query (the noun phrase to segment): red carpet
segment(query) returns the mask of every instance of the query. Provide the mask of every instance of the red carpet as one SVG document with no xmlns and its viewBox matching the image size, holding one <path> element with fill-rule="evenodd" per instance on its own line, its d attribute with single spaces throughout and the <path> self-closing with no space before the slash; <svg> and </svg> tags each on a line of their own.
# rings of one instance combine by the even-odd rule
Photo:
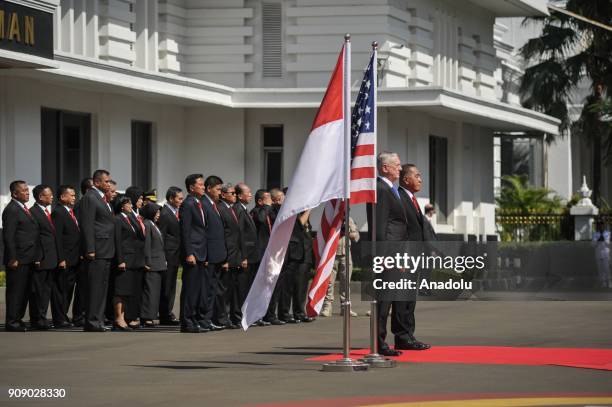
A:
<svg viewBox="0 0 612 407">
<path fill-rule="evenodd" d="M 530 348 L 508 347 L 478 346 L 434 346 L 430 349 L 425 351 L 403 351 L 402 356 L 391 358 L 401 362 L 444 363 L 525 365 L 556 365 L 581 368 L 604 370 L 612 371 L 612 349 L 574 348 Z M 329 361 L 341 358 L 341 354 L 331 354 L 307 359 L 313 361 Z M 368 353 L 367 349 L 351 351 L 352 357 L 358 358 Z"/>
</svg>

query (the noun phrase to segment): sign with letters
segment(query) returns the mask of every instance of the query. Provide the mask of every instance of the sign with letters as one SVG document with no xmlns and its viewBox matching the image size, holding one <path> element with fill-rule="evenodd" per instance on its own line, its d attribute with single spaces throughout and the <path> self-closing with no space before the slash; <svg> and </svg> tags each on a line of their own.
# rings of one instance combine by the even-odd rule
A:
<svg viewBox="0 0 612 407">
<path fill-rule="evenodd" d="M 0 0 L 0 49 L 4 49 L 8 50 L 37 56 L 45 58 L 53 59 L 53 14 L 14 3 L 4 0 Z"/>
</svg>

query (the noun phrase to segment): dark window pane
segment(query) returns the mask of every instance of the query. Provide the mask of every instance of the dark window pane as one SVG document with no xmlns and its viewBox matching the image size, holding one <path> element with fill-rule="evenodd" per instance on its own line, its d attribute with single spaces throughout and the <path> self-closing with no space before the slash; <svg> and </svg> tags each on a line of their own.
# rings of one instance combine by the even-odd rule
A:
<svg viewBox="0 0 612 407">
<path fill-rule="evenodd" d="M 447 170 L 448 166 L 447 145 L 447 139 L 442 137 L 430 136 L 429 141 L 430 175 L 430 199 L 436 210 L 438 223 L 445 223 L 448 215 L 448 181 Z"/>
<path fill-rule="evenodd" d="M 145 191 L 151 188 L 152 154 L 152 124 L 148 122 L 132 121 L 132 184 L 143 188 Z"/>
<path fill-rule="evenodd" d="M 269 189 L 277 187 L 282 187 L 281 183 L 282 163 L 282 152 L 278 151 L 268 151 L 265 156 L 266 164 L 266 188 Z"/>
<path fill-rule="evenodd" d="M 283 147 L 283 126 L 276 126 L 274 127 L 264 127 L 263 131 L 264 135 L 264 147 Z"/>
</svg>

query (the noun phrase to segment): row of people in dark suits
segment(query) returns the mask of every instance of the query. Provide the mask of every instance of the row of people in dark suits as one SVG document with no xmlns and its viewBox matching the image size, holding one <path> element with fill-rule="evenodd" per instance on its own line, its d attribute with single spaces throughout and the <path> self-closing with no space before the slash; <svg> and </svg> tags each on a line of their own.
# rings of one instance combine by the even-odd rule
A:
<svg viewBox="0 0 612 407">
<path fill-rule="evenodd" d="M 143 192 L 136 187 L 127 188 L 125 195 L 116 195 L 116 185 L 106 170 L 97 170 L 91 179 L 84 180 L 81 185 L 82 200 L 76 202 L 76 188 L 62 185 L 58 190 L 58 203 L 52 208 L 53 192 L 50 186 L 40 185 L 33 189 L 36 204 L 28 209 L 29 189 L 24 181 L 14 181 L 10 187 L 12 200 L 3 212 L 5 252 L 4 257 L 7 270 L 7 330 L 26 330 L 22 319 L 29 300 L 31 326 L 36 329 L 47 329 L 53 325 L 45 318 L 50 301 L 55 327 L 83 326 L 86 331 L 105 331 L 105 318 L 113 320 L 116 331 L 134 328 L 140 323 L 151 325 L 158 316 L 161 324 L 179 324 L 172 311 L 179 265 L 183 265 L 183 287 L 181 297 L 181 332 L 197 332 L 238 327 L 241 319 L 240 308 L 247 294 L 268 241 L 270 232 L 284 195 L 281 190 L 273 190 L 274 202 L 269 191 L 259 190 L 255 195 L 256 205 L 249 215 L 247 208 L 252 199 L 251 189 L 243 183 L 236 186 L 226 185 L 216 175 L 205 178 L 199 173 L 186 178 L 187 197 L 177 186 L 169 188 L 163 208 L 151 202 L 143 207 Z M 288 322 L 310 321 L 304 311 L 308 274 L 313 262 L 310 228 L 307 212 L 297 220 L 289 248 L 286 267 L 267 314 L 258 325 L 281 324 Z M 67 316 L 72 297 L 72 323 Z"/>
</svg>

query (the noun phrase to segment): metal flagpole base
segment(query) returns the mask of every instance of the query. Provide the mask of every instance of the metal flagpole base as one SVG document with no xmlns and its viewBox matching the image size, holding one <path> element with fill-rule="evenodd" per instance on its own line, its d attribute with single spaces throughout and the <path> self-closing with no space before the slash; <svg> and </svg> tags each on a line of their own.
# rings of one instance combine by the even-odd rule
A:
<svg viewBox="0 0 612 407">
<path fill-rule="evenodd" d="M 326 372 L 347 372 L 368 371 L 369 365 L 361 362 L 350 358 L 344 358 L 339 360 L 324 364 L 321 369 Z"/>
<path fill-rule="evenodd" d="M 388 359 L 376 353 L 366 355 L 363 359 L 359 359 L 359 361 L 367 364 L 373 368 L 393 368 L 397 366 L 396 360 Z"/>
</svg>

